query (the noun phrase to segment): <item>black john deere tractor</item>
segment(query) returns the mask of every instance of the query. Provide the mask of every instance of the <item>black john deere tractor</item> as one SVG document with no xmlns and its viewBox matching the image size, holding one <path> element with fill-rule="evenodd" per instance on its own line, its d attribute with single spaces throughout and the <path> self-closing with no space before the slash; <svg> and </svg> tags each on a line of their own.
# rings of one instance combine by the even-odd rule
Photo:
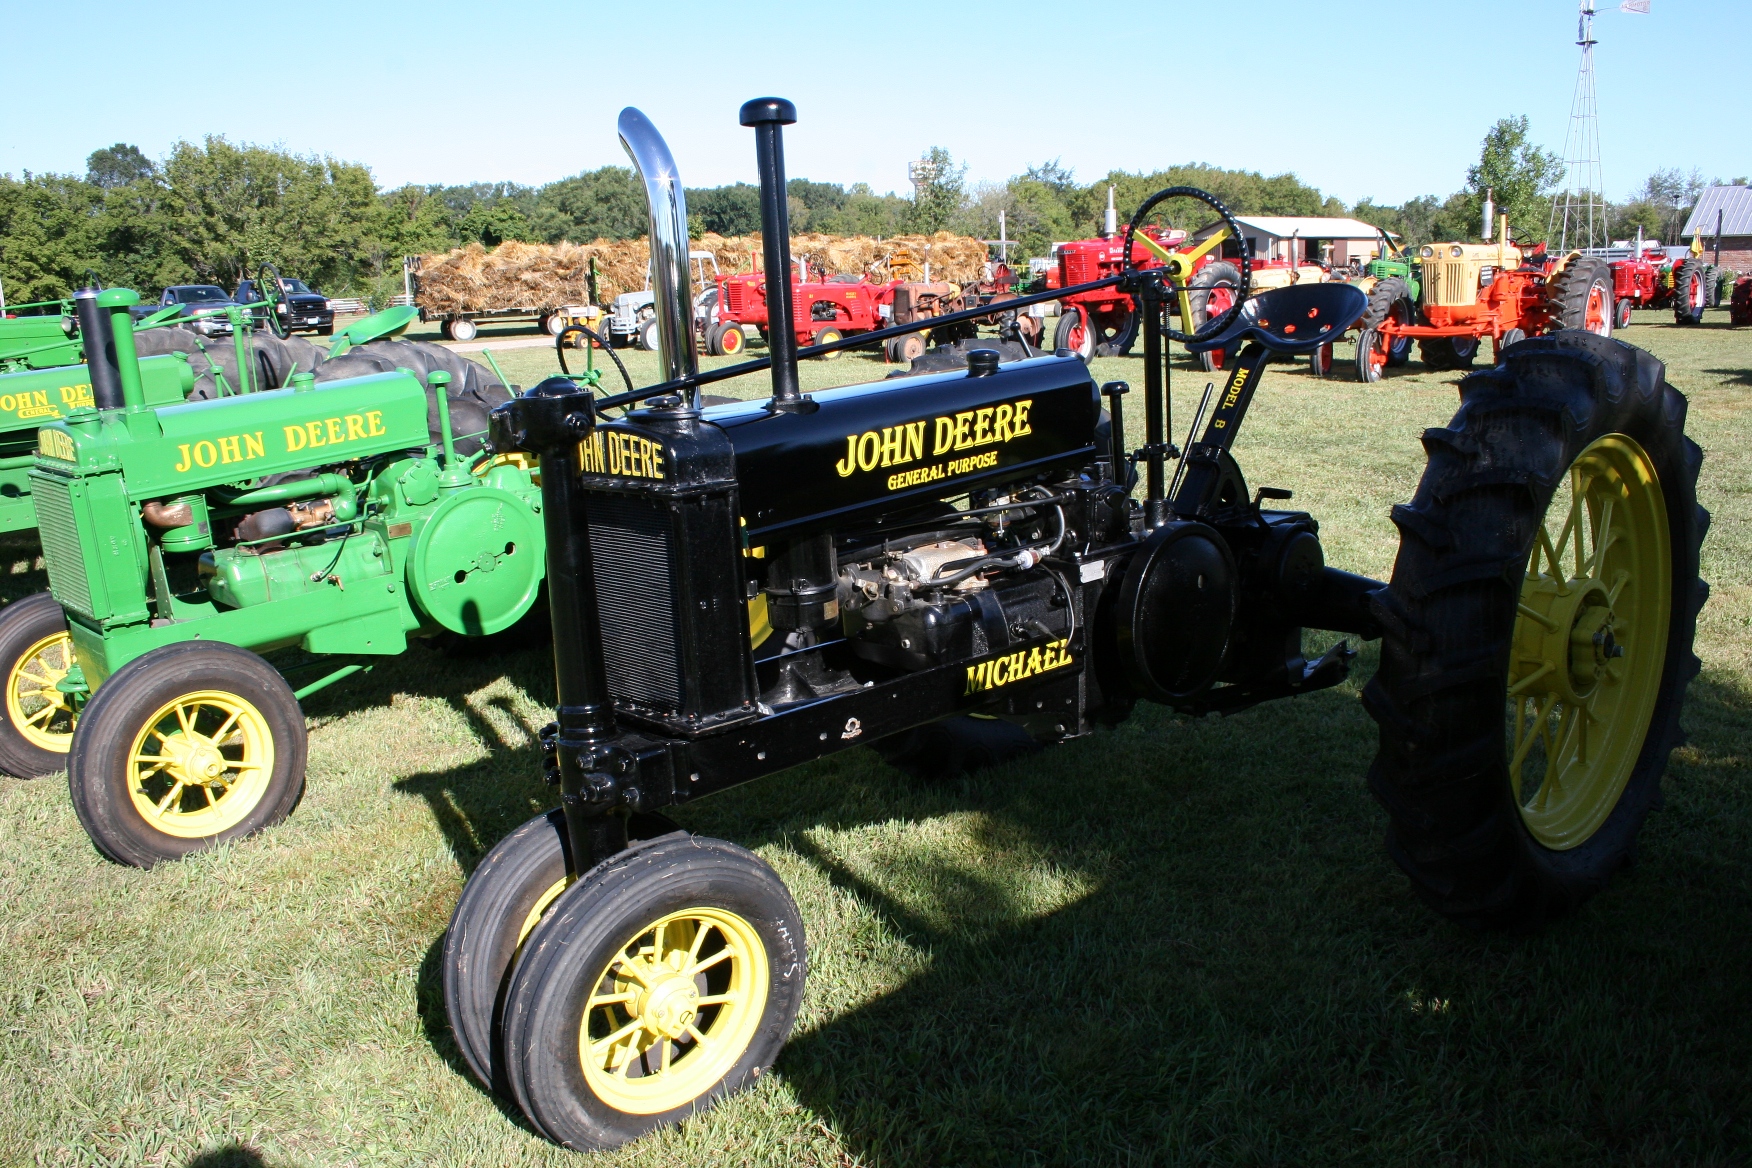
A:
<svg viewBox="0 0 1752 1168">
<path fill-rule="evenodd" d="M 1144 328 L 1145 445 L 1126 446 L 1117 382 L 1099 387 L 1068 351 L 1000 364 L 996 351 L 973 351 L 964 370 L 799 394 L 795 359 L 888 340 L 904 326 L 801 350 L 777 332 L 769 359 L 702 374 L 693 370 L 685 204 L 673 159 L 647 118 L 626 109 L 618 130 L 648 190 L 664 384 L 600 399 L 554 378 L 494 411 L 495 446 L 539 457 L 559 711 L 542 738 L 560 806 L 503 838 L 475 869 L 455 909 L 443 951 L 444 1000 L 457 1042 L 474 1074 L 518 1105 L 535 1128 L 569 1147 L 601 1150 L 690 1115 L 748 1084 L 778 1056 L 798 1011 L 807 963 L 803 920 L 776 873 L 747 849 L 680 831 L 663 810 L 849 747 L 872 744 L 899 760 L 964 763 L 1096 733 L 1148 699 L 1188 713 L 1228 712 L 1338 684 L 1354 654 L 1344 639 L 1308 661 L 1304 629 L 1383 638 L 1382 664 L 1364 699 L 1382 731 L 1369 783 L 1390 812 L 1389 850 L 1435 909 L 1483 925 L 1527 929 L 1580 904 L 1626 859 L 1674 744 L 1699 604 L 1698 548 L 1707 519 L 1694 500 L 1700 450 L 1683 435 L 1686 404 L 1649 355 L 1601 336 L 1570 332 L 1513 345 L 1500 366 L 1468 377 L 1454 421 L 1424 434 L 1429 466 L 1413 500 L 1393 511 L 1403 542 L 1390 586 L 1326 566 L 1314 517 L 1263 505 L 1290 492 L 1249 488 L 1231 450 L 1270 353 L 1309 353 L 1362 313 L 1365 295 L 1346 285 L 1293 286 L 1248 299 L 1245 268 L 1236 305 L 1186 341 L 1194 352 L 1244 345 L 1183 452 L 1169 444 L 1163 328 Z M 789 270 L 781 127 L 796 120 L 790 102 L 758 98 L 740 112 L 757 137 L 766 271 Z M 1163 269 L 1129 269 L 1110 278 L 1158 321 L 1183 291 Z M 772 399 L 700 409 L 702 383 L 771 366 Z M 1163 198 L 1196 196 L 1235 223 L 1211 195 L 1171 187 L 1140 207 L 1134 226 Z M 1141 462 L 1144 498 L 1129 491 Z"/>
</svg>

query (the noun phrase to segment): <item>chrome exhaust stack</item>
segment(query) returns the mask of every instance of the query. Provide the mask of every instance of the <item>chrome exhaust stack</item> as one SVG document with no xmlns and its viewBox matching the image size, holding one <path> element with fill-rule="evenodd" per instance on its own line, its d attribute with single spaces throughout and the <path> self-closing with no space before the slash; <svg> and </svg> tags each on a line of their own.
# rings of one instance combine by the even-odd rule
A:
<svg viewBox="0 0 1752 1168">
<path fill-rule="evenodd" d="M 669 147 L 649 119 L 638 108 L 626 107 L 618 117 L 618 136 L 645 188 L 648 209 L 651 281 L 664 379 L 672 381 L 697 374 L 687 216 L 683 186 Z M 693 388 L 691 406 L 698 409 L 699 389 Z"/>
</svg>

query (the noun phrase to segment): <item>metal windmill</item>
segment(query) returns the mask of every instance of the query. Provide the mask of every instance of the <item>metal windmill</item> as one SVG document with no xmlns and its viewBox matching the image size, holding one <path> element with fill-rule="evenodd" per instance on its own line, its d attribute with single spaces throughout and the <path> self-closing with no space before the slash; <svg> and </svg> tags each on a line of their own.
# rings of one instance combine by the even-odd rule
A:
<svg viewBox="0 0 1752 1168">
<path fill-rule="evenodd" d="M 1578 40 L 1581 56 L 1564 149 L 1565 177 L 1564 190 L 1553 199 L 1547 237 L 1557 234 L 1562 252 L 1572 247 L 1591 248 L 1609 243 L 1607 209 L 1605 203 L 1599 137 L 1594 62 L 1593 20 L 1596 13 L 1596 0 L 1579 0 Z M 1650 0 L 1621 0 L 1619 11 L 1647 14 L 1650 9 Z"/>
</svg>

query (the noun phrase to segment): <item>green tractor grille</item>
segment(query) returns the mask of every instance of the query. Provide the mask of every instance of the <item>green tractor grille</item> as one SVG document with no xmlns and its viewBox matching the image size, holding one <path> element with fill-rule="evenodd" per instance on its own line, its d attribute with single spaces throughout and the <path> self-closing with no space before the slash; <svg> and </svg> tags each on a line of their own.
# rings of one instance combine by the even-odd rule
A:
<svg viewBox="0 0 1752 1168">
<path fill-rule="evenodd" d="M 96 618 L 86 568 L 75 520 L 70 481 L 40 475 L 33 481 L 33 494 L 42 549 L 49 575 L 51 592 L 62 605 L 88 617 Z"/>
</svg>

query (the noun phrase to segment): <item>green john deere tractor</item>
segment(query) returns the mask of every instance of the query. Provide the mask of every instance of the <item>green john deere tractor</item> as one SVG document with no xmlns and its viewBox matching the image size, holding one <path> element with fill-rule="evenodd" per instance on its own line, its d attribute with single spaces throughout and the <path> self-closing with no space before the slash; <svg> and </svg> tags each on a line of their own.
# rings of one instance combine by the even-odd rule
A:
<svg viewBox="0 0 1752 1168">
<path fill-rule="evenodd" d="M 0 315 L 0 374 L 75 363 L 80 360 L 78 344 L 68 324 L 72 316 L 72 301 L 43 301 L 9 306 Z"/>
<path fill-rule="evenodd" d="M 542 587 L 545 543 L 537 479 L 524 455 L 497 456 L 483 443 L 490 408 L 511 395 L 481 367 L 435 345 L 375 340 L 292 376 L 290 388 L 154 406 L 127 326 L 127 295 L 107 293 L 99 349 L 113 358 L 90 366 L 92 402 L 42 426 L 30 478 L 51 590 L 0 609 L 0 668 L 6 669 L 5 718 L 0 728 L 0 769 L 25 777 L 67 769 L 76 810 L 100 851 L 117 861 L 145 866 L 258 830 L 288 815 L 303 787 L 306 734 L 298 700 L 407 647 L 411 637 L 486 636 L 507 629 L 531 610 Z"/>
<path fill-rule="evenodd" d="M 137 356 L 144 404 L 155 407 L 193 399 L 219 398 L 287 385 L 296 372 L 311 372 L 328 357 L 342 355 L 350 347 L 401 333 L 418 313 L 412 309 L 392 309 L 353 323 L 337 337 L 328 354 L 300 338 L 251 329 L 251 305 L 233 305 L 183 318 L 163 311 L 129 323 Z M 80 318 L 136 305 L 139 298 L 130 289 L 93 290 L 66 302 L 66 313 L 0 322 L 2 326 L 49 321 L 59 342 L 12 348 L 12 358 L 5 357 L 5 334 L 0 331 L 0 368 L 10 363 L 15 372 L 0 372 L 0 534 L 36 527 L 30 480 L 39 426 L 92 404 L 90 375 L 84 357 Z M 211 341 L 180 325 L 203 316 L 228 317 L 232 336 Z"/>
<path fill-rule="evenodd" d="M 1356 327 L 1360 329 L 1377 329 L 1389 318 L 1403 324 L 1416 324 L 1419 318 L 1418 305 L 1420 301 L 1422 268 L 1415 249 L 1396 250 L 1384 232 L 1379 237 L 1378 255 L 1366 265 L 1363 278 L 1354 282 L 1368 294 L 1368 306 Z M 1395 337 L 1388 348 L 1387 363 L 1393 366 L 1403 365 L 1409 360 L 1413 343 L 1411 337 Z"/>
</svg>

